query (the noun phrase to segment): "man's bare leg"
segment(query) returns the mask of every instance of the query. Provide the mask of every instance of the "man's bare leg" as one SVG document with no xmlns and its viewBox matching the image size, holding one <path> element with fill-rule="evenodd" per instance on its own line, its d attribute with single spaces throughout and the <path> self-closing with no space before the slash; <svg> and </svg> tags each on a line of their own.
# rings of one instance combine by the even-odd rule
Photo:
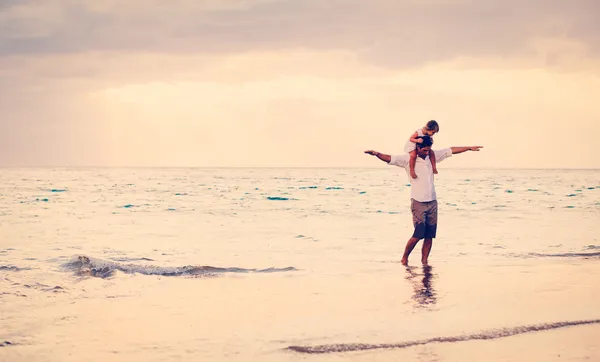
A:
<svg viewBox="0 0 600 362">
<path fill-rule="evenodd" d="M 428 265 L 428 257 L 430 253 L 432 245 L 432 238 L 425 238 L 423 243 L 422 250 L 422 264 L 424 265 Z"/>
<path fill-rule="evenodd" d="M 408 258 L 410 254 L 420 239 L 415 237 L 411 237 L 408 241 L 406 245 L 404 254 L 401 260 L 402 265 L 407 265 L 408 263 Z"/>
</svg>

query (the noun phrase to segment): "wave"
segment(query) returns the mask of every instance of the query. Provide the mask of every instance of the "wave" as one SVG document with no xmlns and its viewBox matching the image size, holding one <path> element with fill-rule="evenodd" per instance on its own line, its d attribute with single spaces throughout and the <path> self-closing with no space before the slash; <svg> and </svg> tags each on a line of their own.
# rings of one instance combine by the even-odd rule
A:
<svg viewBox="0 0 600 362">
<path fill-rule="evenodd" d="M 117 262 L 127 262 L 146 261 L 155 261 L 152 259 L 144 257 L 138 258 L 119 257 L 114 257 L 116 258 L 108 258 L 111 260 Z"/>
<path fill-rule="evenodd" d="M 87 275 L 96 277 L 105 278 L 112 276 L 116 270 L 130 274 L 170 276 L 213 276 L 225 273 L 269 273 L 293 271 L 298 270 L 293 267 L 280 268 L 250 269 L 231 267 L 226 268 L 209 266 L 196 266 L 168 267 L 149 265 L 128 264 L 108 261 L 89 257 L 82 255 L 72 257 L 71 261 L 63 265 L 67 269 L 73 270 L 79 275 Z"/>
<path fill-rule="evenodd" d="M 507 337 L 521 334 L 548 330 L 581 325 L 596 324 L 600 324 L 600 319 L 595 319 L 591 320 L 569 321 L 535 325 L 521 326 L 511 328 L 497 329 L 467 335 L 446 337 L 438 337 L 427 339 L 387 344 L 361 344 L 357 343 L 339 344 L 334 344 L 311 346 L 290 346 L 286 349 L 299 353 L 314 354 L 337 353 L 345 352 L 362 351 L 378 349 L 398 349 L 433 343 L 451 343 L 475 340 L 487 340 Z"/>
<path fill-rule="evenodd" d="M 24 270 L 31 270 L 31 268 L 23 268 L 12 265 L 0 265 L 0 271 L 14 271 L 16 272 Z"/>
<path fill-rule="evenodd" d="M 267 200 L 274 201 L 283 201 L 296 200 L 298 199 L 284 197 L 276 196 L 269 196 L 268 195 Z"/>
<path fill-rule="evenodd" d="M 14 281 L 8 278 L 3 278 L 3 280 L 7 282 L 13 286 L 20 286 L 29 290 L 33 290 L 46 292 L 61 293 L 65 292 L 65 288 L 57 285 L 53 287 L 52 286 L 37 282 L 27 283 L 23 283 Z M 19 292 L 10 293 L 8 292 L 0 292 L 0 295 L 7 294 L 13 294 L 21 297 L 25 297 L 27 296 Z"/>
<path fill-rule="evenodd" d="M 44 284 L 37 282 L 33 283 L 27 284 L 16 283 L 14 284 L 18 284 L 28 289 L 39 290 L 45 292 L 61 293 L 65 292 L 65 288 L 64 288 L 60 286 L 54 286 L 54 287 Z"/>
<path fill-rule="evenodd" d="M 589 252 L 587 253 L 584 252 L 580 253 L 547 253 L 549 254 L 543 253 L 530 253 L 526 255 L 529 257 L 562 257 L 567 258 L 571 257 L 576 258 L 589 258 L 600 257 L 600 252 Z"/>
</svg>

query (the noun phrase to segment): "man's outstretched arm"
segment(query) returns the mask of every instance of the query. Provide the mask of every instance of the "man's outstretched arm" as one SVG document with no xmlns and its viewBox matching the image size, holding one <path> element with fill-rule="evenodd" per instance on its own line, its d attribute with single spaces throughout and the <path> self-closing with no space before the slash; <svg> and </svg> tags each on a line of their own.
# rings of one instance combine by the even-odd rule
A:
<svg viewBox="0 0 600 362">
<path fill-rule="evenodd" d="M 364 153 L 378 157 L 380 160 L 385 162 L 388 163 L 391 161 L 391 156 L 387 154 L 383 154 L 379 152 L 371 150 L 368 150 Z"/>
<path fill-rule="evenodd" d="M 457 154 L 462 153 L 468 151 L 480 151 L 481 148 L 483 148 L 483 146 L 470 146 L 466 147 L 451 147 L 452 154 Z"/>
</svg>

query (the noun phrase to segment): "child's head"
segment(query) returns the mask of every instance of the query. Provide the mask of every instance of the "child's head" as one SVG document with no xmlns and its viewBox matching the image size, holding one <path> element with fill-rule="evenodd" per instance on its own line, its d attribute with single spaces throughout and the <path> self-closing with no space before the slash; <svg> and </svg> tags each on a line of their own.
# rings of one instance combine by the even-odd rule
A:
<svg viewBox="0 0 600 362">
<path fill-rule="evenodd" d="M 424 133 L 429 136 L 433 136 L 434 134 L 439 132 L 439 127 L 438 123 L 434 120 L 432 120 L 428 122 L 424 128 Z"/>
</svg>

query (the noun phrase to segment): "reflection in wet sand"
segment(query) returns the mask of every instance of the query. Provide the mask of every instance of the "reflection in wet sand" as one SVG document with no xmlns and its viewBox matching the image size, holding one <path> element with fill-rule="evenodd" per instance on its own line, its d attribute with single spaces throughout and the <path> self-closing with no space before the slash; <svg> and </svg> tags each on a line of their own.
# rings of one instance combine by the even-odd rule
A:
<svg viewBox="0 0 600 362">
<path fill-rule="evenodd" d="M 429 265 L 423 265 L 421 268 L 408 266 L 406 268 L 407 273 L 405 279 L 410 281 L 413 285 L 414 292 L 412 298 L 415 303 L 415 306 L 421 308 L 427 308 L 436 304 L 437 302 L 437 293 L 433 285 L 433 281 L 435 278 L 433 272 L 433 267 Z M 421 273 L 419 273 L 419 269 L 421 269 Z"/>
</svg>

